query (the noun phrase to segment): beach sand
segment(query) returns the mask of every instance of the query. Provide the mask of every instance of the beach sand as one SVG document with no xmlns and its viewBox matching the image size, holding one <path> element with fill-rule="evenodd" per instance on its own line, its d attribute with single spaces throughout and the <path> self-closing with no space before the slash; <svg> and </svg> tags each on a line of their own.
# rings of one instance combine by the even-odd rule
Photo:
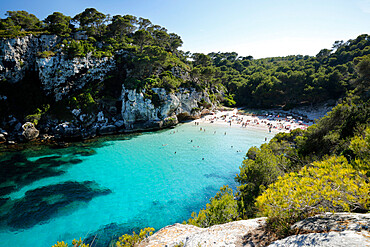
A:
<svg viewBox="0 0 370 247">
<path fill-rule="evenodd" d="M 201 119 L 193 120 L 194 124 L 213 124 L 250 129 L 262 130 L 268 133 L 290 132 L 292 130 L 299 128 L 305 130 L 308 126 L 312 125 L 316 119 L 324 116 L 327 112 L 320 112 L 320 114 L 316 114 L 310 115 L 310 112 L 300 112 L 300 114 L 293 117 L 286 113 L 282 113 L 274 112 L 270 114 L 252 115 L 247 115 L 239 111 L 236 108 L 231 111 L 218 111 L 210 112 L 210 115 L 206 115 L 200 118 Z"/>
</svg>

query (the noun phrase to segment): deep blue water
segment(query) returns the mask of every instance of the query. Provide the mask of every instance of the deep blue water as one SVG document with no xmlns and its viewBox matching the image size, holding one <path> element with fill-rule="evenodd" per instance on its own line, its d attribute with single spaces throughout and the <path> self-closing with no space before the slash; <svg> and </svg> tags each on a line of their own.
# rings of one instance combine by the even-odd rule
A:
<svg viewBox="0 0 370 247">
<path fill-rule="evenodd" d="M 258 146 L 263 143 L 265 137 L 271 138 L 272 134 L 267 132 L 233 127 L 187 123 L 172 129 L 146 133 L 112 137 L 89 143 L 80 143 L 64 149 L 52 149 L 48 147 L 37 147 L 26 151 L 14 152 L 0 155 L 1 168 L 0 185 L 0 246 L 42 246 L 51 246 L 58 241 L 70 241 L 75 238 L 81 238 L 100 246 L 106 246 L 113 238 L 140 228 L 151 226 L 158 230 L 164 226 L 188 219 L 192 211 L 199 211 L 224 183 L 235 189 L 234 178 L 250 146 Z M 207 131 L 200 131 L 200 126 Z"/>
</svg>

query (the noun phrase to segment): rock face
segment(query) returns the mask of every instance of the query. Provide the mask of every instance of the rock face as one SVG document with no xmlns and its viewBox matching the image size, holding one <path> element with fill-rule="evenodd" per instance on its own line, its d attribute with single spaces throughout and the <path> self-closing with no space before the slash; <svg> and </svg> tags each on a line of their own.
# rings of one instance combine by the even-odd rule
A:
<svg viewBox="0 0 370 247">
<path fill-rule="evenodd" d="M 336 246 L 344 247 L 353 246 L 357 247 L 364 246 L 370 246 L 370 214 L 337 213 L 337 214 L 328 213 L 308 218 L 293 225 L 292 230 L 298 233 L 283 239 L 275 241 L 268 246 L 272 247 L 301 246 L 321 246 L 325 247 Z M 161 246 L 165 247 L 182 246 L 186 247 L 225 246 L 235 247 L 242 246 L 265 246 L 265 242 L 261 242 L 255 237 L 257 233 L 263 236 L 268 234 L 262 232 L 266 218 L 258 218 L 256 219 L 244 220 L 232 222 L 207 228 L 201 228 L 190 225 L 175 224 L 163 228 L 141 243 L 139 247 L 157 247 Z"/>
<path fill-rule="evenodd" d="M 32 35 L 28 35 L 28 36 L 9 39 L 0 40 L 0 48 L 1 52 L 0 59 L 0 79 L 4 79 L 10 82 L 14 83 L 19 81 L 23 79 L 27 70 L 35 70 L 35 64 L 37 52 L 41 52 L 51 48 L 57 43 L 58 39 L 57 35 L 42 35 L 39 37 Z"/>
<path fill-rule="evenodd" d="M 109 71 L 115 68 L 115 60 L 112 58 L 105 57 L 98 59 L 90 56 L 79 58 L 67 59 L 63 56 L 58 55 L 50 58 L 37 58 L 36 63 L 39 76 L 44 87 L 44 91 L 49 95 L 53 95 L 56 101 L 60 100 L 65 96 L 66 96 L 73 91 L 80 89 L 87 83 L 95 81 L 102 81 Z"/>
<path fill-rule="evenodd" d="M 253 231 L 265 223 L 265 218 L 257 218 L 259 219 L 244 220 L 232 222 L 220 225 L 216 225 L 208 228 L 201 228 L 190 225 L 176 224 L 163 228 L 153 235 L 146 241 L 138 245 L 141 247 L 154 247 L 165 246 L 172 247 L 181 244 L 185 247 L 200 246 L 204 247 L 231 246 L 254 246 L 253 243 L 244 243 L 243 237 L 250 232 Z"/>
<path fill-rule="evenodd" d="M 23 37 L 0 40 L 0 48 L 2 52 L 0 56 L 0 78 L 14 83 L 23 79 L 27 70 L 37 71 L 40 79 L 44 87 L 43 88 L 46 94 L 54 96 L 56 100 L 60 100 L 63 96 L 67 96 L 70 92 L 81 88 L 87 83 L 94 81 L 101 81 L 109 71 L 115 68 L 115 59 L 106 57 L 100 58 L 91 57 L 88 53 L 87 57 L 68 59 L 65 57 L 61 48 L 57 49 L 56 55 L 46 58 L 41 58 L 36 55 L 40 52 L 48 51 L 56 45 L 61 39 L 55 35 L 42 35 L 38 37 L 31 35 Z"/>
<path fill-rule="evenodd" d="M 177 92 L 171 93 L 167 93 L 165 89 L 161 88 L 153 88 L 152 90 L 157 98 L 156 107 L 154 102 L 150 99 L 145 97 L 145 92 L 138 92 L 135 90 L 130 90 L 123 87 L 121 99 L 122 99 L 122 108 L 121 112 L 126 128 L 130 129 L 134 128 L 139 123 L 147 124 L 160 122 L 167 118 L 172 116 L 175 125 L 177 122 L 176 115 L 183 113 L 188 113 L 190 116 L 198 106 L 198 102 L 205 101 L 203 102 L 211 103 L 208 94 L 205 92 L 197 92 L 196 90 L 192 90 L 180 88 Z M 168 126 L 168 122 L 164 124 Z"/>
<path fill-rule="evenodd" d="M 364 233 L 360 232 L 350 231 L 344 231 L 340 232 L 316 233 L 305 234 L 303 235 L 297 235 L 288 237 L 282 240 L 276 241 L 268 247 L 277 247 L 296 246 L 300 246 L 331 247 L 359 247 L 370 246 L 370 239 L 369 241 L 370 236 L 369 232 Z"/>
<path fill-rule="evenodd" d="M 291 228 L 299 233 L 309 233 L 307 234 L 303 234 L 290 236 L 284 239 L 273 242 L 269 247 L 292 246 L 337 246 L 341 247 L 354 246 L 352 247 L 370 246 L 370 214 L 337 213 L 337 214 L 326 213 L 326 214 L 311 217 L 296 223 Z"/>
</svg>

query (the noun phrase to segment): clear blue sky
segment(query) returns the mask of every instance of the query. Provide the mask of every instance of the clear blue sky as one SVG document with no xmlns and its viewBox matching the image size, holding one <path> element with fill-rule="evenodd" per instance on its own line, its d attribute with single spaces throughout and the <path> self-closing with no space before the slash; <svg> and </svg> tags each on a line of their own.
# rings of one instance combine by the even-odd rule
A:
<svg viewBox="0 0 370 247">
<path fill-rule="evenodd" d="M 4 13 L 8 10 L 25 10 L 36 15 L 39 19 L 43 19 L 54 11 L 61 12 L 72 17 L 86 8 L 93 7 L 106 14 L 129 14 L 150 19 L 153 23 L 166 27 L 170 32 L 174 32 L 180 35 L 184 42 L 182 49 L 186 51 L 207 53 L 212 51 L 217 52 L 234 51 L 243 56 L 251 55 L 256 58 L 264 57 L 294 55 L 315 55 L 323 48 L 330 48 L 334 41 L 352 39 L 361 34 L 370 33 L 370 0 L 215 0 L 62 0 L 0 0 L 0 13 L 4 19 Z"/>
</svg>

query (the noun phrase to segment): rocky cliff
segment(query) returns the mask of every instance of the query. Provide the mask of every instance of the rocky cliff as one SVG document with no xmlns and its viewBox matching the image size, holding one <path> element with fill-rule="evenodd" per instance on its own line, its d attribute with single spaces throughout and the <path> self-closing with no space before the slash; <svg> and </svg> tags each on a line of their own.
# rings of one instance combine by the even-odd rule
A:
<svg viewBox="0 0 370 247">
<path fill-rule="evenodd" d="M 60 100 L 64 97 L 68 97 L 71 92 L 81 89 L 88 83 L 95 81 L 102 81 L 107 74 L 115 68 L 115 60 L 112 58 L 105 57 L 98 59 L 90 56 L 79 58 L 68 59 L 61 54 L 48 58 L 36 58 L 36 68 L 43 86 L 43 89 L 47 95 L 52 95 L 56 101 Z"/>
<path fill-rule="evenodd" d="M 206 91 L 197 91 L 192 88 L 179 88 L 175 90 L 167 90 L 163 88 L 137 89 L 127 89 L 123 80 L 118 82 L 123 90 L 114 97 L 101 95 L 102 100 L 92 100 L 95 109 L 87 111 L 85 107 L 67 107 L 59 113 L 50 114 L 41 110 L 37 110 L 40 116 L 36 116 L 38 122 L 33 122 L 32 128 L 42 139 L 89 138 L 94 136 L 138 130 L 168 127 L 178 123 L 178 116 L 185 117 L 197 117 L 205 104 L 212 108 L 212 104 Z M 30 35 L 23 37 L 0 40 L 0 78 L 4 86 L 18 85 L 21 81 L 27 87 L 31 84 L 35 84 L 40 92 L 37 97 L 43 97 L 48 100 L 38 100 L 53 106 L 59 102 L 63 102 L 79 95 L 84 95 L 88 98 L 92 89 L 102 87 L 107 79 L 118 73 L 125 75 L 132 73 L 123 62 L 117 63 L 117 57 L 122 62 L 128 51 L 117 51 L 112 57 L 94 57 L 90 52 L 84 57 L 70 57 L 66 54 L 61 38 L 55 35 L 45 35 L 37 36 Z M 29 120 L 25 115 L 9 112 L 0 116 L 0 141 L 23 141 L 36 136 L 21 134 L 25 131 L 21 127 Z M 26 104 L 30 102 L 16 102 L 7 90 L 0 90 L 0 109 L 11 109 L 20 108 L 14 104 Z M 188 75 L 188 72 L 172 66 L 173 75 L 184 81 Z M 31 82 L 28 77 L 30 73 L 34 75 Z M 23 90 L 24 89 L 20 87 L 12 91 Z M 87 104 L 85 101 L 80 104 Z"/>
<path fill-rule="evenodd" d="M 137 126 L 142 125 L 149 125 L 155 123 L 160 123 L 164 120 L 166 120 L 165 125 L 171 118 L 174 123 L 178 123 L 177 115 L 181 114 L 185 114 L 189 116 L 192 114 L 199 114 L 196 109 L 199 107 L 198 103 L 202 101 L 210 103 L 209 95 L 205 92 L 198 92 L 193 89 L 188 89 L 180 88 L 178 92 L 168 93 L 162 88 L 153 88 L 152 90 L 157 98 L 153 100 L 154 99 L 145 98 L 145 92 L 138 92 L 135 90 L 128 90 L 123 87 L 122 94 L 122 109 L 121 114 L 127 129 L 133 129 Z"/>
<path fill-rule="evenodd" d="M 307 246 L 344 247 L 351 246 L 355 247 L 370 246 L 370 214 L 338 213 L 335 214 L 327 213 L 308 218 L 295 224 L 291 228 L 296 234 L 280 240 L 276 240 L 272 235 L 264 231 L 265 218 L 261 218 L 246 220 L 232 222 L 207 228 L 201 228 L 189 225 L 176 224 L 163 228 L 140 244 L 140 247 L 154 247 L 166 246 L 171 247 L 175 246 L 192 247 L 203 247 L 228 246 L 232 247 L 245 246 L 268 246 L 272 247 L 299 246 Z"/>
</svg>

